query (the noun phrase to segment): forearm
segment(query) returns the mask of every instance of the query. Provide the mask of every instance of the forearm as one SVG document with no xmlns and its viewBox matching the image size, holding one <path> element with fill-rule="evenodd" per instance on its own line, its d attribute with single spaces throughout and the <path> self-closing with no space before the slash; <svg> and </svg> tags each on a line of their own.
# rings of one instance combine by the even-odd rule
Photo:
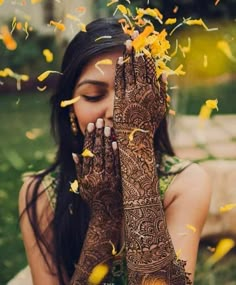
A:
<svg viewBox="0 0 236 285">
<path fill-rule="evenodd" d="M 75 285 L 79 284 L 82 285 L 88 283 L 88 279 L 92 271 L 96 265 L 101 264 L 105 264 L 109 265 L 111 261 L 112 257 L 112 243 L 115 247 L 118 244 L 119 234 L 116 229 L 118 227 L 115 221 L 103 221 L 100 224 L 99 217 L 95 218 L 91 219 L 83 246 L 80 257 L 75 267 L 74 273 L 70 282 L 71 285 Z"/>
<path fill-rule="evenodd" d="M 146 280 L 165 280 L 166 284 L 170 280 L 174 284 L 182 285 L 187 284 L 185 278 L 184 265 L 177 261 L 173 245 L 168 231 L 161 199 L 158 191 L 158 178 L 155 163 L 154 149 L 152 143 L 152 138 L 146 133 L 137 133 L 134 141 L 131 144 L 127 135 L 125 136 L 123 131 L 119 146 L 122 178 L 122 182 L 124 197 L 123 203 L 124 207 L 125 224 L 126 254 L 129 277 L 129 284 L 141 284 Z M 171 278 L 171 271 L 175 270 L 176 276 Z M 141 152 L 135 151 L 142 146 Z M 177 278 L 176 283 L 173 278 Z"/>
</svg>

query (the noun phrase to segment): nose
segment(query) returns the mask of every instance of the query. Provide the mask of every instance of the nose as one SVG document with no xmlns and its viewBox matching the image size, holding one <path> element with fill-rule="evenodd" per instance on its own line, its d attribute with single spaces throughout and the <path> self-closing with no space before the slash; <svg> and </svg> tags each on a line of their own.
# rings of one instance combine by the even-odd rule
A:
<svg viewBox="0 0 236 285">
<path fill-rule="evenodd" d="M 113 125 L 113 113 L 114 103 L 114 99 L 115 93 L 113 89 L 109 94 L 108 98 L 107 98 L 105 114 L 104 119 L 106 127 L 107 126 L 108 126 L 112 127 Z"/>
</svg>

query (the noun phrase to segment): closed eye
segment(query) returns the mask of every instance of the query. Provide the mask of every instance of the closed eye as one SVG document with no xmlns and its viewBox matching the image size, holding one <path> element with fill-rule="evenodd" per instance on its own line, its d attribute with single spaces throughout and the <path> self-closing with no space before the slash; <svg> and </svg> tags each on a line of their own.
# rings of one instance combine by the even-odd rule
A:
<svg viewBox="0 0 236 285">
<path fill-rule="evenodd" d="M 91 102 L 97 102 L 101 100 L 106 95 L 94 95 L 96 96 L 90 95 L 81 95 L 86 101 Z"/>
</svg>

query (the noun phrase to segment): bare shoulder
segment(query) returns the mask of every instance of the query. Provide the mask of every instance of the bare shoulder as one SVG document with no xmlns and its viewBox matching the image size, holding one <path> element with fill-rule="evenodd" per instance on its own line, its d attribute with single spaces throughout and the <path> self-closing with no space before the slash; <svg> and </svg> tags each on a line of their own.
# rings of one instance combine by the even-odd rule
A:
<svg viewBox="0 0 236 285">
<path fill-rule="evenodd" d="M 194 203 L 195 198 L 196 199 L 205 201 L 208 205 L 211 195 L 211 184 L 210 179 L 207 173 L 199 164 L 193 163 L 176 176 L 173 182 L 170 186 L 166 194 L 166 198 L 168 203 L 169 204 L 178 198 L 178 199 L 185 200 L 188 202 Z"/>
</svg>

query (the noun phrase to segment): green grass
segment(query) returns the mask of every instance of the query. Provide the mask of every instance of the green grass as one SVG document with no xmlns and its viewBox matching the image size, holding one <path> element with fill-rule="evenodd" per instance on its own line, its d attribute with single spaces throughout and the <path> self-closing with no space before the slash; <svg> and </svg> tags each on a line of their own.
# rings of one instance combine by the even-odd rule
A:
<svg viewBox="0 0 236 285">
<path fill-rule="evenodd" d="M 48 106 L 47 101 L 49 97 L 43 94 L 37 95 L 18 96 L 9 94 L 8 96 L 0 96 L 0 123 L 1 121 L 0 132 L 1 136 L 0 143 L 0 231 L 0 284 L 4 284 L 19 270 L 26 264 L 26 260 L 18 224 L 18 196 L 19 190 L 22 184 L 21 176 L 23 172 L 30 171 L 39 170 L 48 166 L 48 161 L 53 153 L 53 143 L 49 136 L 49 126 L 48 122 L 49 118 L 47 110 Z M 34 128 L 41 128 L 42 135 L 35 140 L 29 140 L 24 134 Z"/>
<path fill-rule="evenodd" d="M 19 190 L 22 184 L 21 177 L 22 173 L 29 171 L 36 171 L 47 167 L 54 153 L 54 145 L 49 134 L 49 117 L 48 96 L 44 93 L 21 96 L 14 94 L 10 95 L 0 96 L 0 132 L 1 136 L 0 143 L 0 237 L 0 284 L 4 284 L 27 264 L 18 224 L 18 196 Z M 206 245 L 202 245 L 200 250 L 196 276 L 196 285 L 236 285 L 236 274 L 235 270 L 236 258 L 235 252 L 227 256 L 214 267 L 210 270 L 204 265 L 207 258 L 210 254 Z M 25 134 L 34 128 L 39 128 L 41 131 L 41 136 L 34 140 L 29 140 Z"/>
</svg>

